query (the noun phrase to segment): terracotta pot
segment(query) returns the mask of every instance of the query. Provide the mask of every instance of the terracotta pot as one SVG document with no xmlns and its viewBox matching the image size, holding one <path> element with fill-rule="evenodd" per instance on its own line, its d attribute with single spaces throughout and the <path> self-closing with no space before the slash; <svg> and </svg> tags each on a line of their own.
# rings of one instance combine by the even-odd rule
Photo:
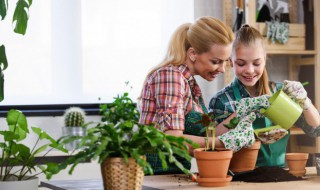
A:
<svg viewBox="0 0 320 190">
<path fill-rule="evenodd" d="M 233 154 L 233 156 L 231 160 L 229 169 L 233 172 L 240 172 L 254 170 L 255 168 L 259 150 L 261 145 L 261 141 L 255 141 L 255 142 L 252 146 L 248 148 L 244 148 L 237 152 Z"/>
<path fill-rule="evenodd" d="M 199 177 L 198 176 L 197 181 L 199 185 L 199 186 L 206 187 L 220 187 L 229 185 L 229 184 L 232 179 L 232 177 L 228 175 L 227 177 L 223 178 L 203 178 Z"/>
<path fill-rule="evenodd" d="M 227 176 L 227 174 L 231 158 L 232 158 L 233 152 L 232 150 L 222 149 L 224 150 L 214 151 L 204 151 L 204 148 L 199 148 L 194 150 L 194 156 L 196 160 L 198 168 L 200 180 L 199 186 L 213 186 L 217 185 L 220 186 L 223 184 L 228 185 L 227 181 L 228 181 L 231 176 Z M 221 179 L 216 179 L 219 178 Z"/>
<path fill-rule="evenodd" d="M 287 164 L 289 168 L 289 173 L 296 176 L 304 176 L 306 172 L 306 169 L 305 169 L 309 154 L 307 153 L 288 153 L 287 152 L 286 157 Z"/>
</svg>

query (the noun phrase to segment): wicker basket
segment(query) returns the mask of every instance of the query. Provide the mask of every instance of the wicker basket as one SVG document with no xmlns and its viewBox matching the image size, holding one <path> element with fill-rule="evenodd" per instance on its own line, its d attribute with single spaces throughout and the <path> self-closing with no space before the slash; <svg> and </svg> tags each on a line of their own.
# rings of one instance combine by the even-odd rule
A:
<svg viewBox="0 0 320 190">
<path fill-rule="evenodd" d="M 123 158 L 107 158 L 101 165 L 101 170 L 103 181 L 104 189 L 107 190 L 141 190 L 142 188 L 142 183 L 144 175 L 143 169 L 136 163 L 135 159 L 131 158 L 129 158 L 129 163 L 128 165 L 125 163 Z"/>
</svg>

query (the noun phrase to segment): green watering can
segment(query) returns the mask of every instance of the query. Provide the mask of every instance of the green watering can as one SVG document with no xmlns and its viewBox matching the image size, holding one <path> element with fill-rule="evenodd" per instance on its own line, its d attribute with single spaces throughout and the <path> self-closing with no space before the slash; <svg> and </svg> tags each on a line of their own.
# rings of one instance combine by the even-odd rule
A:
<svg viewBox="0 0 320 190">
<path fill-rule="evenodd" d="M 293 126 L 293 125 L 298 119 L 302 113 L 303 109 L 296 103 L 285 93 L 281 90 L 279 90 L 269 98 L 270 105 L 271 106 L 266 109 L 261 108 L 260 113 L 262 114 L 271 120 L 274 124 L 278 125 L 282 128 L 287 130 Z"/>
</svg>

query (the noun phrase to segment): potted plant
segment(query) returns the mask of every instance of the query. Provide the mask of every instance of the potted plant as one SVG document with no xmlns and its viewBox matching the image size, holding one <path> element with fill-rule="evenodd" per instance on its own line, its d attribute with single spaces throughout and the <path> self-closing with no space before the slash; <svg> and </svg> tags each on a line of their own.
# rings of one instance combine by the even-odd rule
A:
<svg viewBox="0 0 320 190">
<path fill-rule="evenodd" d="M 43 158 L 53 149 L 59 150 L 66 153 L 68 151 L 49 135 L 41 129 L 37 127 L 31 127 L 31 131 L 38 136 L 38 138 L 34 145 L 30 148 L 23 143 L 23 140 L 27 138 L 29 134 L 29 128 L 26 117 L 21 111 L 12 109 L 8 111 L 6 120 L 8 125 L 6 130 L 0 129 L 0 189 L 29 190 L 38 190 L 39 181 L 37 176 L 43 173 L 46 175 L 47 179 L 51 179 L 52 175 L 57 173 L 56 163 L 43 162 L 40 166 L 38 163 L 36 157 L 40 160 Z M 14 12 L 12 21 L 14 26 L 14 32 L 20 34 L 24 35 L 27 29 L 29 14 L 29 10 L 32 4 L 32 0 L 17 0 L 16 6 Z M 8 66 L 8 62 L 6 56 L 5 46 L 1 44 L 0 49 L 0 103 L 4 98 L 4 77 L 3 72 Z M 0 10 L 1 20 L 4 20 L 7 15 L 9 1 L 2 1 Z M 45 140 L 44 145 L 39 146 L 39 143 Z"/>
<path fill-rule="evenodd" d="M 67 109 L 66 108 L 64 115 L 63 114 L 64 119 L 64 123 L 65 125 L 62 129 L 63 136 L 84 136 L 86 131 L 84 124 L 85 124 L 85 112 L 82 108 L 78 107 L 71 107 Z M 79 140 L 80 139 L 76 140 L 72 140 L 71 142 L 67 143 L 65 148 L 68 150 L 74 150 L 78 148 Z"/>
<path fill-rule="evenodd" d="M 228 170 L 231 158 L 232 158 L 233 152 L 232 150 L 223 149 L 219 149 L 219 150 L 215 148 L 215 117 L 212 112 L 208 114 L 202 114 L 202 120 L 196 122 L 196 124 L 201 123 L 204 127 L 205 132 L 206 130 L 205 144 L 205 148 L 199 148 L 194 150 L 194 156 L 196 160 L 198 168 L 199 174 L 197 181 L 200 186 L 210 187 L 215 186 L 215 187 L 220 186 L 224 186 L 228 185 L 232 178 L 232 177 L 227 175 Z M 210 144 L 210 140 L 209 142 L 210 136 L 212 140 Z M 210 146 L 211 143 L 211 148 Z"/>
<path fill-rule="evenodd" d="M 83 137 L 79 137 L 81 150 L 72 157 L 69 157 L 59 168 L 64 169 L 69 165 L 73 165 L 68 173 L 72 174 L 74 168 L 80 162 L 85 160 L 89 161 L 97 159 L 101 166 L 101 171 L 105 189 L 141 189 L 142 181 L 144 173 L 153 174 L 151 166 L 145 159 L 145 154 L 155 152 L 159 154 L 163 167 L 166 168 L 168 164 L 166 160 L 173 163 L 186 173 L 191 173 L 189 170 L 185 169 L 181 163 L 176 159 L 175 155 L 185 158 L 190 161 L 191 157 L 188 150 L 188 146 L 199 147 L 195 143 L 182 137 L 177 137 L 168 135 L 158 130 L 151 125 L 142 125 L 138 123 L 139 114 L 133 101 L 129 98 L 128 93 L 116 96 L 110 105 L 101 105 L 102 122 L 95 123 L 95 126 L 87 129 L 87 134 Z"/>
<path fill-rule="evenodd" d="M 0 158 L 0 189 L 7 189 L 22 190 L 26 189 L 31 190 L 37 190 L 38 188 L 39 181 L 37 176 L 43 172 L 49 180 L 55 172 L 51 173 L 56 169 L 56 164 L 44 162 L 41 166 L 37 164 L 36 157 L 39 157 L 40 161 L 53 149 L 59 150 L 63 152 L 68 152 L 63 147 L 48 134 L 39 128 L 37 127 L 31 127 L 31 131 L 38 136 L 35 144 L 30 148 L 22 141 L 28 137 L 29 129 L 25 115 L 20 111 L 12 109 L 8 112 L 6 120 L 9 128 L 5 131 L 1 126 L 0 137 L 0 145 L 1 149 Z M 44 145 L 38 146 L 40 141 L 44 141 Z M 36 170 L 38 168 L 41 170 Z"/>
</svg>

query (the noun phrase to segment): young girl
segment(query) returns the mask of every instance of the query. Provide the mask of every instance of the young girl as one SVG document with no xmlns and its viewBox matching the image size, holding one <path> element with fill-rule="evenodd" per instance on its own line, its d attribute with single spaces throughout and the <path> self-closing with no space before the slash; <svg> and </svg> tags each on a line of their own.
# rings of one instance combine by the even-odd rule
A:
<svg viewBox="0 0 320 190">
<path fill-rule="evenodd" d="M 213 111 L 217 115 L 222 117 L 218 122 L 220 123 L 217 128 L 217 135 L 221 135 L 229 130 L 222 125 L 228 123 L 232 118 L 236 116 L 236 110 L 232 103 L 234 101 L 238 101 L 244 98 L 269 96 L 279 90 L 283 87 L 284 92 L 297 102 L 304 108 L 303 115 L 296 123 L 295 125 L 303 129 L 304 131 L 312 136 L 320 135 L 320 117 L 316 108 L 312 105 L 311 101 L 307 98 L 307 94 L 300 82 L 292 81 L 285 81 L 285 84 L 271 82 L 268 80 L 268 76 L 266 68 L 266 54 L 263 36 L 255 29 L 247 25 L 243 25 L 237 33 L 233 48 L 233 55 L 231 65 L 233 67 L 236 77 L 232 83 L 217 93 L 211 100 L 209 106 L 209 111 Z M 285 160 L 286 147 L 289 139 L 289 135 L 286 135 L 275 143 L 262 145 L 258 157 L 257 166 L 284 166 Z M 273 125 L 267 117 L 256 118 L 253 124 L 254 129 L 262 128 Z M 260 105 L 255 105 L 258 110 Z"/>
<path fill-rule="evenodd" d="M 211 17 L 203 17 L 198 19 L 192 24 L 183 24 L 176 30 L 171 39 L 167 54 L 161 64 L 155 67 L 147 76 L 142 90 L 139 104 L 140 116 L 140 124 L 155 124 L 155 127 L 169 135 L 182 136 L 189 139 L 203 147 L 205 146 L 205 141 L 201 130 L 203 126 L 199 124 L 194 124 L 196 120 L 201 120 L 202 113 L 207 113 L 200 88 L 195 80 L 194 76 L 199 75 L 207 81 L 212 81 L 220 74 L 224 72 L 226 62 L 229 62 L 232 49 L 232 43 L 234 39 L 234 35 L 231 29 L 218 19 Z M 252 127 L 246 129 L 251 136 L 244 137 L 239 135 L 237 136 L 231 134 L 230 138 L 237 138 L 237 142 L 242 142 L 236 145 L 230 141 L 216 139 L 216 147 L 232 147 L 239 150 L 242 147 L 251 145 L 254 141 L 253 131 Z M 155 173 L 171 173 L 180 172 L 170 168 L 166 171 L 162 171 L 161 163 L 158 162 L 157 155 L 148 154 L 147 160 L 152 166 Z M 252 121 L 247 117 L 241 122 L 247 122 L 250 126 Z M 243 131 L 239 124 L 235 131 Z M 190 152 L 192 155 L 192 148 Z"/>
</svg>

